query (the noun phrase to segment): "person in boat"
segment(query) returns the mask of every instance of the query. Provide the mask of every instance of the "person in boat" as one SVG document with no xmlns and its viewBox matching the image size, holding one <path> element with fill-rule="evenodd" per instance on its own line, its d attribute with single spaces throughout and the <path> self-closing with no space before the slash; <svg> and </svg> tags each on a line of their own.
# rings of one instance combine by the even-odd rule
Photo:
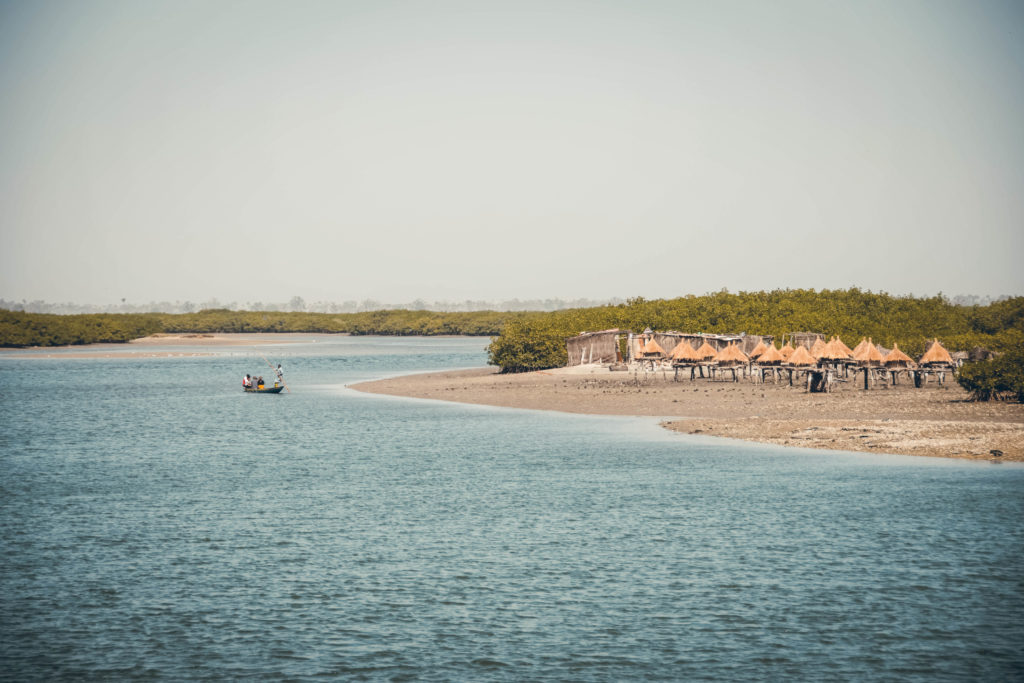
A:
<svg viewBox="0 0 1024 683">
<path fill-rule="evenodd" d="M 257 378 L 256 388 L 261 391 L 264 387 L 264 381 L 262 377 L 263 376 L 261 376 Z"/>
<path fill-rule="evenodd" d="M 279 384 L 283 384 L 283 371 L 280 364 L 278 364 L 275 370 L 276 377 L 275 386 L 278 386 Z"/>
<path fill-rule="evenodd" d="M 252 380 L 250 375 L 246 374 L 243 378 L 243 388 L 252 388 Z"/>
</svg>

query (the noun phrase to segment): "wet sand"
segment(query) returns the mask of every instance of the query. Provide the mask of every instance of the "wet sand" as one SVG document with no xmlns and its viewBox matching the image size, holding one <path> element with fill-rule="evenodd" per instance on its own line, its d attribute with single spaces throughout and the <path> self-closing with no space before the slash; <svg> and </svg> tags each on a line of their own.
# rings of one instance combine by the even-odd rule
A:
<svg viewBox="0 0 1024 683">
<path fill-rule="evenodd" d="M 969 401 L 967 393 L 950 378 L 940 388 L 934 379 L 920 390 L 905 380 L 898 386 L 876 385 L 866 392 L 852 379 L 830 394 L 808 394 L 804 388 L 781 384 L 699 380 L 673 382 L 671 371 L 649 375 L 610 371 L 606 368 L 585 366 L 503 376 L 492 368 L 415 375 L 357 384 L 351 388 L 366 392 L 498 406 L 592 414 L 665 417 L 664 426 L 675 431 L 808 448 L 1024 462 L 1024 404 Z"/>
</svg>

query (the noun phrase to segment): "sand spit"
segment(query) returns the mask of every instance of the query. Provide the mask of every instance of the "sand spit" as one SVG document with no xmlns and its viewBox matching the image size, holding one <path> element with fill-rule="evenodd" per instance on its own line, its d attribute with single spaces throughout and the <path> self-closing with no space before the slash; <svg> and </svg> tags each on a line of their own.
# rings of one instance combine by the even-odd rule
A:
<svg viewBox="0 0 1024 683">
<path fill-rule="evenodd" d="M 847 382 L 830 394 L 808 394 L 803 387 L 743 382 L 673 381 L 671 372 L 642 375 L 609 371 L 605 366 L 578 367 L 503 376 L 492 368 L 422 374 L 357 384 L 351 388 L 367 392 L 477 404 L 591 414 L 678 417 L 662 424 L 672 430 L 797 447 L 1024 462 L 1024 405 L 999 402 L 979 403 L 967 401 L 967 394 L 953 381 L 940 388 L 934 382 L 919 390 L 908 384 L 862 390 Z M 997 459 L 991 451 L 1003 452 Z"/>
<path fill-rule="evenodd" d="M 45 359 L 88 359 L 105 358 L 109 359 L 140 358 L 197 357 L 215 355 L 211 352 L 188 350 L 165 350 L 157 347 L 225 347 L 296 343 L 308 341 L 309 335 L 284 333 L 236 334 L 204 334 L 159 334 L 132 340 L 125 344 L 91 344 L 83 346 L 33 347 L 26 349 L 0 349 L 0 353 L 13 357 Z"/>
<path fill-rule="evenodd" d="M 203 334 L 158 334 L 130 341 L 129 344 L 143 346 L 151 345 L 160 346 L 176 345 L 203 346 L 241 346 L 267 344 L 296 343 L 306 341 L 310 335 L 280 333 L 238 334 Z"/>
</svg>

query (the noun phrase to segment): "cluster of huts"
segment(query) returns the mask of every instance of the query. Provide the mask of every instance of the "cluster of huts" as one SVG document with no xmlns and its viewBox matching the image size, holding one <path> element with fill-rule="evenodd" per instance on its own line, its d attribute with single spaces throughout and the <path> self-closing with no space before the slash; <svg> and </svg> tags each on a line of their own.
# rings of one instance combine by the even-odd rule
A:
<svg viewBox="0 0 1024 683">
<path fill-rule="evenodd" d="M 648 328 L 641 334 L 616 329 L 582 334 L 566 341 L 569 364 L 606 363 L 614 369 L 648 373 L 660 370 L 664 375 L 671 368 L 674 380 L 703 378 L 778 382 L 787 379 L 791 385 L 805 380 L 809 391 L 831 391 L 834 383 L 863 373 L 863 387 L 867 389 L 878 381 L 897 384 L 901 374 L 906 374 L 919 387 L 926 383 L 930 374 L 936 376 L 940 384 L 944 383 L 946 374 L 953 373 L 960 363 L 935 339 L 921 357 L 914 360 L 895 345 L 889 350 L 865 337 L 853 350 L 836 336 L 826 341 L 824 335 L 808 332 L 797 332 L 785 336 L 783 346 L 777 347 L 772 336 L 703 334 L 687 334 L 675 332 L 654 332 Z"/>
</svg>

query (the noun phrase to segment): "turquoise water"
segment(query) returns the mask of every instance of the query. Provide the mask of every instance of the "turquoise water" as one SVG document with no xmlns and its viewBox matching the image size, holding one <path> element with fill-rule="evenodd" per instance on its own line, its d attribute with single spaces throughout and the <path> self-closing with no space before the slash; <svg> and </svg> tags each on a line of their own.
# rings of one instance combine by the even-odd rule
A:
<svg viewBox="0 0 1024 683">
<path fill-rule="evenodd" d="M 344 388 L 350 382 L 395 374 L 484 364 L 486 339 L 309 338 L 306 343 L 217 349 L 206 357 L 26 360 L 9 354 L 0 357 L 0 474 L 0 677 L 6 680 L 128 678 L 435 680 L 817 679 L 1002 680 L 1024 678 L 1024 468 L 1008 464 L 794 450 L 671 434 L 648 419 L 606 418 L 499 409 L 367 395 Z M 283 364 L 292 394 L 244 395 L 239 384 L 244 372 L 270 373 L 259 353 Z"/>
</svg>

